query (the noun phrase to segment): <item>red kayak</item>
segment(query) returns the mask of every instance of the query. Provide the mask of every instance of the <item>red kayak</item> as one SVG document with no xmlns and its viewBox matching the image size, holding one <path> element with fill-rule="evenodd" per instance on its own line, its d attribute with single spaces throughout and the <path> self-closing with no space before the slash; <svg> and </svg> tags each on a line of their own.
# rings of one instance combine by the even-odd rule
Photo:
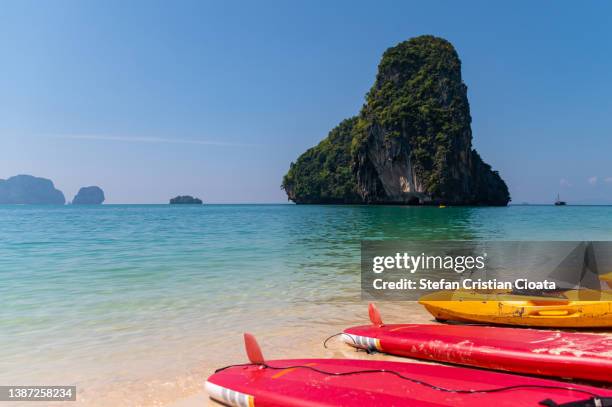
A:
<svg viewBox="0 0 612 407">
<path fill-rule="evenodd" d="M 495 327 L 460 325 L 406 324 L 383 324 L 380 315 L 374 305 L 370 303 L 370 317 L 372 325 L 354 327 L 344 330 L 343 341 L 355 347 L 368 349 L 395 355 L 421 359 L 529 374 L 594 380 L 604 382 L 612 382 L 612 335 Z"/>
<path fill-rule="evenodd" d="M 333 359 L 306 359 L 265 361 L 253 337 L 245 333 L 245 340 L 250 363 L 223 368 L 208 378 L 205 387 L 212 398 L 226 405 L 243 407 L 280 406 L 488 406 L 570 406 L 603 406 L 612 405 L 612 391 L 593 387 L 577 385 L 549 380 L 457 367 L 411 363 L 359 360 Z"/>
</svg>

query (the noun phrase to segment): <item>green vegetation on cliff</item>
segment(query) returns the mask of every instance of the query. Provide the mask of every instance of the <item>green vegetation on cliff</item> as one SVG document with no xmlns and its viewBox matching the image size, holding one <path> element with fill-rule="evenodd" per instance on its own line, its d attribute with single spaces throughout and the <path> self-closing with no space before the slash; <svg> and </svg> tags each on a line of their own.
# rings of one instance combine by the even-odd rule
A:
<svg viewBox="0 0 612 407">
<path fill-rule="evenodd" d="M 357 119 L 351 118 L 343 121 L 329 133 L 328 137 L 299 157 L 296 163 L 292 163 L 288 172 L 283 178 L 282 187 L 293 201 L 300 203 L 356 203 L 361 201 L 356 189 L 356 180 L 351 168 L 352 158 L 350 149 L 353 138 L 353 129 Z"/>
<path fill-rule="evenodd" d="M 385 142 L 392 142 L 396 138 L 403 150 L 408 154 L 416 176 L 423 184 L 423 192 L 440 199 L 449 199 L 461 192 L 461 185 L 448 173 L 455 153 L 466 142 L 471 143 L 470 117 L 465 85 L 461 81 L 459 58 L 453 46 L 446 40 L 430 36 L 421 36 L 399 44 L 385 52 L 379 65 L 376 81 L 366 98 L 367 102 L 361 114 L 363 124 L 358 131 L 356 143 L 359 148 L 367 148 L 368 137 L 383 128 Z M 463 140 L 464 135 L 468 135 L 468 140 Z"/>
<path fill-rule="evenodd" d="M 379 65 L 376 81 L 366 96 L 366 103 L 357 118 L 345 120 L 320 143 L 306 152 L 293 163 L 282 184 L 290 199 L 297 203 L 368 203 L 433 204 L 506 205 L 510 199 L 506 184 L 480 157 L 472 147 L 471 119 L 466 86 L 461 79 L 461 62 L 453 46 L 446 40 L 431 36 L 421 36 L 401 43 L 385 52 Z"/>
</svg>

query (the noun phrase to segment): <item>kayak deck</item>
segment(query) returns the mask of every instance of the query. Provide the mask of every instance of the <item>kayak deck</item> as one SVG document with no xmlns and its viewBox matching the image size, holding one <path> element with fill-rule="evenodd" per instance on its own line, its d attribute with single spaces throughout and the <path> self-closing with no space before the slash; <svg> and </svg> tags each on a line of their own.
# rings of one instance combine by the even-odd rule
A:
<svg viewBox="0 0 612 407">
<path fill-rule="evenodd" d="M 395 355 L 470 366 L 521 373 L 612 382 L 612 335 L 589 333 L 579 333 L 512 328 L 458 325 L 390 324 L 379 326 L 372 325 L 353 327 L 345 330 L 343 339 L 347 344 L 360 348 L 366 348 Z"/>
<path fill-rule="evenodd" d="M 228 405 L 245 407 L 258 406 L 350 406 L 358 405 L 379 406 L 492 406 L 500 407 L 511 406 L 538 406 L 542 400 L 551 399 L 558 403 L 589 399 L 594 394 L 603 397 L 612 397 L 612 391 L 593 387 L 569 384 L 548 380 L 465 368 L 411 363 L 342 359 L 296 359 L 268 361 L 265 365 L 246 365 L 230 367 L 217 372 L 208 379 L 206 386 L 208 392 L 215 399 Z"/>
</svg>

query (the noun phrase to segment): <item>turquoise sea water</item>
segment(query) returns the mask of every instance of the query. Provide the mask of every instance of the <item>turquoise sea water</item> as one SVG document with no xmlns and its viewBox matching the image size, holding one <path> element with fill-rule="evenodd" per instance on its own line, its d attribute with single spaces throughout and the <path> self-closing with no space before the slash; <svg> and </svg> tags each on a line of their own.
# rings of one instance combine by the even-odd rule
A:
<svg viewBox="0 0 612 407">
<path fill-rule="evenodd" d="M 227 348 L 239 343 L 238 333 L 244 330 L 287 332 L 324 324 L 334 320 L 334 304 L 359 301 L 359 241 L 364 238 L 389 239 L 612 240 L 612 207 L 513 206 L 505 208 L 463 208 L 261 205 L 218 205 L 190 206 L 146 205 L 106 205 L 97 207 L 0 206 L 0 362 L 0 384 L 76 384 L 85 388 L 132 382 L 166 372 L 179 373 L 200 363 L 216 367 L 228 363 Z"/>
</svg>

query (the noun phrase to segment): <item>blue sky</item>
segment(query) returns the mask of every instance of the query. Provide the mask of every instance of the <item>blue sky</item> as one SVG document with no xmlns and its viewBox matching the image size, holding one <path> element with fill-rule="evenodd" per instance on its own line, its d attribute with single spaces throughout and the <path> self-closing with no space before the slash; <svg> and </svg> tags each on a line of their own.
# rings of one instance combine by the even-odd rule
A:
<svg viewBox="0 0 612 407">
<path fill-rule="evenodd" d="M 291 160 L 323 138 L 339 121 L 357 113 L 372 82 L 383 50 L 411 37 L 423 34 L 442 36 L 454 43 L 462 60 L 473 120 L 474 146 L 508 183 L 514 202 L 551 202 L 558 192 L 571 203 L 612 203 L 612 3 L 608 2 L 343 2 L 204 2 L 20 1 L 3 3 L 0 19 L 0 107 L 0 179 L 23 172 L 51 178 L 70 200 L 81 186 L 96 184 L 105 188 L 108 203 L 158 203 L 180 193 L 200 196 L 207 202 L 287 202 L 279 186 Z"/>
</svg>

